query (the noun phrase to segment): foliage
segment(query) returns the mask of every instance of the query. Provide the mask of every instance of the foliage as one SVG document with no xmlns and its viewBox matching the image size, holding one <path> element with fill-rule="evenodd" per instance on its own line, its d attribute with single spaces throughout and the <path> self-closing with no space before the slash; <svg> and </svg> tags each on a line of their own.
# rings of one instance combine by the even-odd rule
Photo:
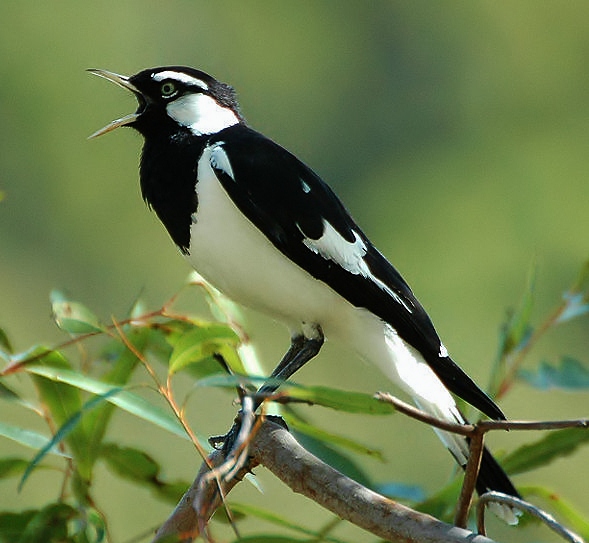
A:
<svg viewBox="0 0 589 543">
<path fill-rule="evenodd" d="M 146 311 L 138 301 L 125 318 L 106 323 L 87 307 L 57 291 L 51 294 L 54 321 L 69 338 L 53 349 L 38 344 L 23 352 L 15 352 L 6 333 L 0 329 L 0 357 L 6 364 L 0 375 L 0 399 L 39 418 L 47 428 L 45 432 L 0 421 L 0 436 L 34 451 L 31 459 L 24 455 L 0 457 L 0 478 L 8 489 L 15 482 L 19 488 L 30 483 L 39 469 L 58 470 L 63 482 L 55 487 L 54 499 L 43 506 L 16 512 L 0 511 L 0 543 L 48 542 L 97 543 L 110 540 L 107 519 L 92 493 L 99 462 L 104 463 L 114 476 L 151 490 L 159 498 L 175 504 L 189 483 L 169 480 L 164 476 L 161 462 L 139 448 L 110 441 L 107 431 L 117 408 L 169 433 L 171 440 L 191 440 L 198 454 L 204 457 L 210 448 L 205 438 L 186 423 L 183 406 L 188 398 L 178 398 L 171 384 L 179 373 L 188 373 L 200 388 L 255 389 L 261 379 L 236 308 L 212 288 L 194 277 L 187 288 L 204 288 L 216 321 L 206 320 L 175 310 L 176 296 L 156 311 Z M 382 459 L 384 454 L 352 438 L 316 427 L 305 419 L 296 403 L 312 403 L 340 411 L 373 416 L 391 414 L 394 410 L 367 394 L 290 383 L 282 387 L 274 399 L 285 404 L 282 409 L 289 426 L 306 448 L 362 483 L 443 519 L 451 520 L 460 486 L 458 477 L 434 495 L 426 495 L 425 490 L 391 481 L 375 481 L 363 471 L 357 455 L 369 455 Z M 534 282 L 532 275 L 519 308 L 513 312 L 503 329 L 498 358 L 492 377 L 491 390 L 498 399 L 518 383 L 527 384 L 541 391 L 553 388 L 588 389 L 588 365 L 565 356 L 559 365 L 542 362 L 535 368 L 522 370 L 522 362 L 530 349 L 544 334 L 568 321 L 585 317 L 589 310 L 589 264 L 573 287 L 566 293 L 557 309 L 536 328 L 531 323 Z M 589 433 L 573 429 L 553 431 L 512 451 L 502 459 L 508 473 L 515 474 L 542 467 L 588 443 Z M 229 505 L 235 523 L 246 517 L 255 518 L 281 531 L 274 536 L 266 529 L 240 540 L 257 541 L 341 541 L 331 533 L 338 521 L 316 531 L 300 519 L 290 519 L 266 509 L 238 503 Z M 552 509 L 572 528 L 589 538 L 589 520 L 550 490 L 538 485 L 521 491 L 550 500 Z M 145 396 L 130 383 L 137 372 L 147 372 L 164 403 Z M 30 380 L 35 392 L 21 392 L 23 376 Z M 227 522 L 222 512 L 218 512 L 212 522 Z"/>
</svg>

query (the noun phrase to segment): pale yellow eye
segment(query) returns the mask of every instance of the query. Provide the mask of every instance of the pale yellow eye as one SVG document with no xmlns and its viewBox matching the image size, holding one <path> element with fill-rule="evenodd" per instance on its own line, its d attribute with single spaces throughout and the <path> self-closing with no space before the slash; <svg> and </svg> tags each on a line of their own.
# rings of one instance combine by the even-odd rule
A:
<svg viewBox="0 0 589 543">
<path fill-rule="evenodd" d="M 174 83 L 170 81 L 167 81 L 162 83 L 161 88 L 160 87 L 162 97 L 167 98 L 173 96 L 178 92 Z"/>
</svg>

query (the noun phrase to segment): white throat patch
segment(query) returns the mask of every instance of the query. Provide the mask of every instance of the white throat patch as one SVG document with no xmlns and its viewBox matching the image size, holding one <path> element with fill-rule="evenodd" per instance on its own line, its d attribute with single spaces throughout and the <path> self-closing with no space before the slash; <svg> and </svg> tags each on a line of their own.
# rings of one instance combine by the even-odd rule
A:
<svg viewBox="0 0 589 543">
<path fill-rule="evenodd" d="M 235 114 L 231 109 L 221 106 L 211 97 L 200 93 L 195 94 L 189 94 L 182 96 L 168 104 L 166 108 L 169 116 L 183 126 L 187 127 L 196 135 L 201 135 L 212 134 L 220 131 L 239 122 L 239 120 Z"/>
</svg>

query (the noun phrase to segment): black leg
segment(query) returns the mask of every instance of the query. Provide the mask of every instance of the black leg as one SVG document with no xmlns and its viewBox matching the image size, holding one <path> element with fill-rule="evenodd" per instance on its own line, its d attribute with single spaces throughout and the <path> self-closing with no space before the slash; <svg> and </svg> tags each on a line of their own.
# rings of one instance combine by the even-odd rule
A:
<svg viewBox="0 0 589 543">
<path fill-rule="evenodd" d="M 271 381 L 264 384 L 258 391 L 261 396 L 273 393 L 279 388 L 278 380 L 282 381 L 286 380 L 302 367 L 306 363 L 314 357 L 320 350 L 324 342 L 324 338 L 320 329 L 317 329 L 318 335 L 313 338 L 307 338 L 301 335 L 293 337 L 291 342 L 291 346 L 278 365 L 273 371 L 269 379 Z M 258 399 L 255 404 L 255 410 L 261 404 L 262 400 Z"/>
<path fill-rule="evenodd" d="M 255 401 L 253 407 L 254 412 L 261 404 L 265 395 L 271 394 L 279 388 L 280 382 L 289 378 L 307 362 L 317 355 L 321 348 L 324 342 L 324 336 L 319 326 L 313 327 L 314 337 L 308 338 L 301 334 L 292 338 L 290 348 L 273 371 L 267 382 L 261 386 L 257 393 L 258 397 Z M 216 447 L 219 443 L 223 442 L 222 451 L 227 455 L 232 448 L 240 428 L 239 414 L 230 430 L 225 436 L 218 436 L 208 439 L 212 446 Z"/>
</svg>

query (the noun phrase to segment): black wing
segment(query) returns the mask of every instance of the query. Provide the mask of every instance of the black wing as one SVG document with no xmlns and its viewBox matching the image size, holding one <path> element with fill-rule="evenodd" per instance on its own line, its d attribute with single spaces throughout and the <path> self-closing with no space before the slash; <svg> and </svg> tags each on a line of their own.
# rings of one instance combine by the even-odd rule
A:
<svg viewBox="0 0 589 543">
<path fill-rule="evenodd" d="M 324 282 L 355 306 L 367 309 L 391 325 L 404 340 L 418 350 L 447 388 L 492 418 L 505 419 L 504 415 L 491 399 L 447 356 L 441 356 L 442 344 L 427 314 L 399 273 L 371 243 L 359 228 L 336 195 L 313 171 L 282 147 L 241 123 L 222 131 L 210 141 L 221 146 L 229 159 L 231 172 L 219 165 L 212 164 L 219 181 L 239 208 L 266 236 L 282 253 L 316 278 Z M 328 222 L 347 242 L 354 243 L 359 235 L 367 250 L 363 258 L 373 279 L 349 272 L 341 266 L 311 250 L 303 243 L 304 239 L 318 240 L 324 234 L 324 221 Z"/>
</svg>

